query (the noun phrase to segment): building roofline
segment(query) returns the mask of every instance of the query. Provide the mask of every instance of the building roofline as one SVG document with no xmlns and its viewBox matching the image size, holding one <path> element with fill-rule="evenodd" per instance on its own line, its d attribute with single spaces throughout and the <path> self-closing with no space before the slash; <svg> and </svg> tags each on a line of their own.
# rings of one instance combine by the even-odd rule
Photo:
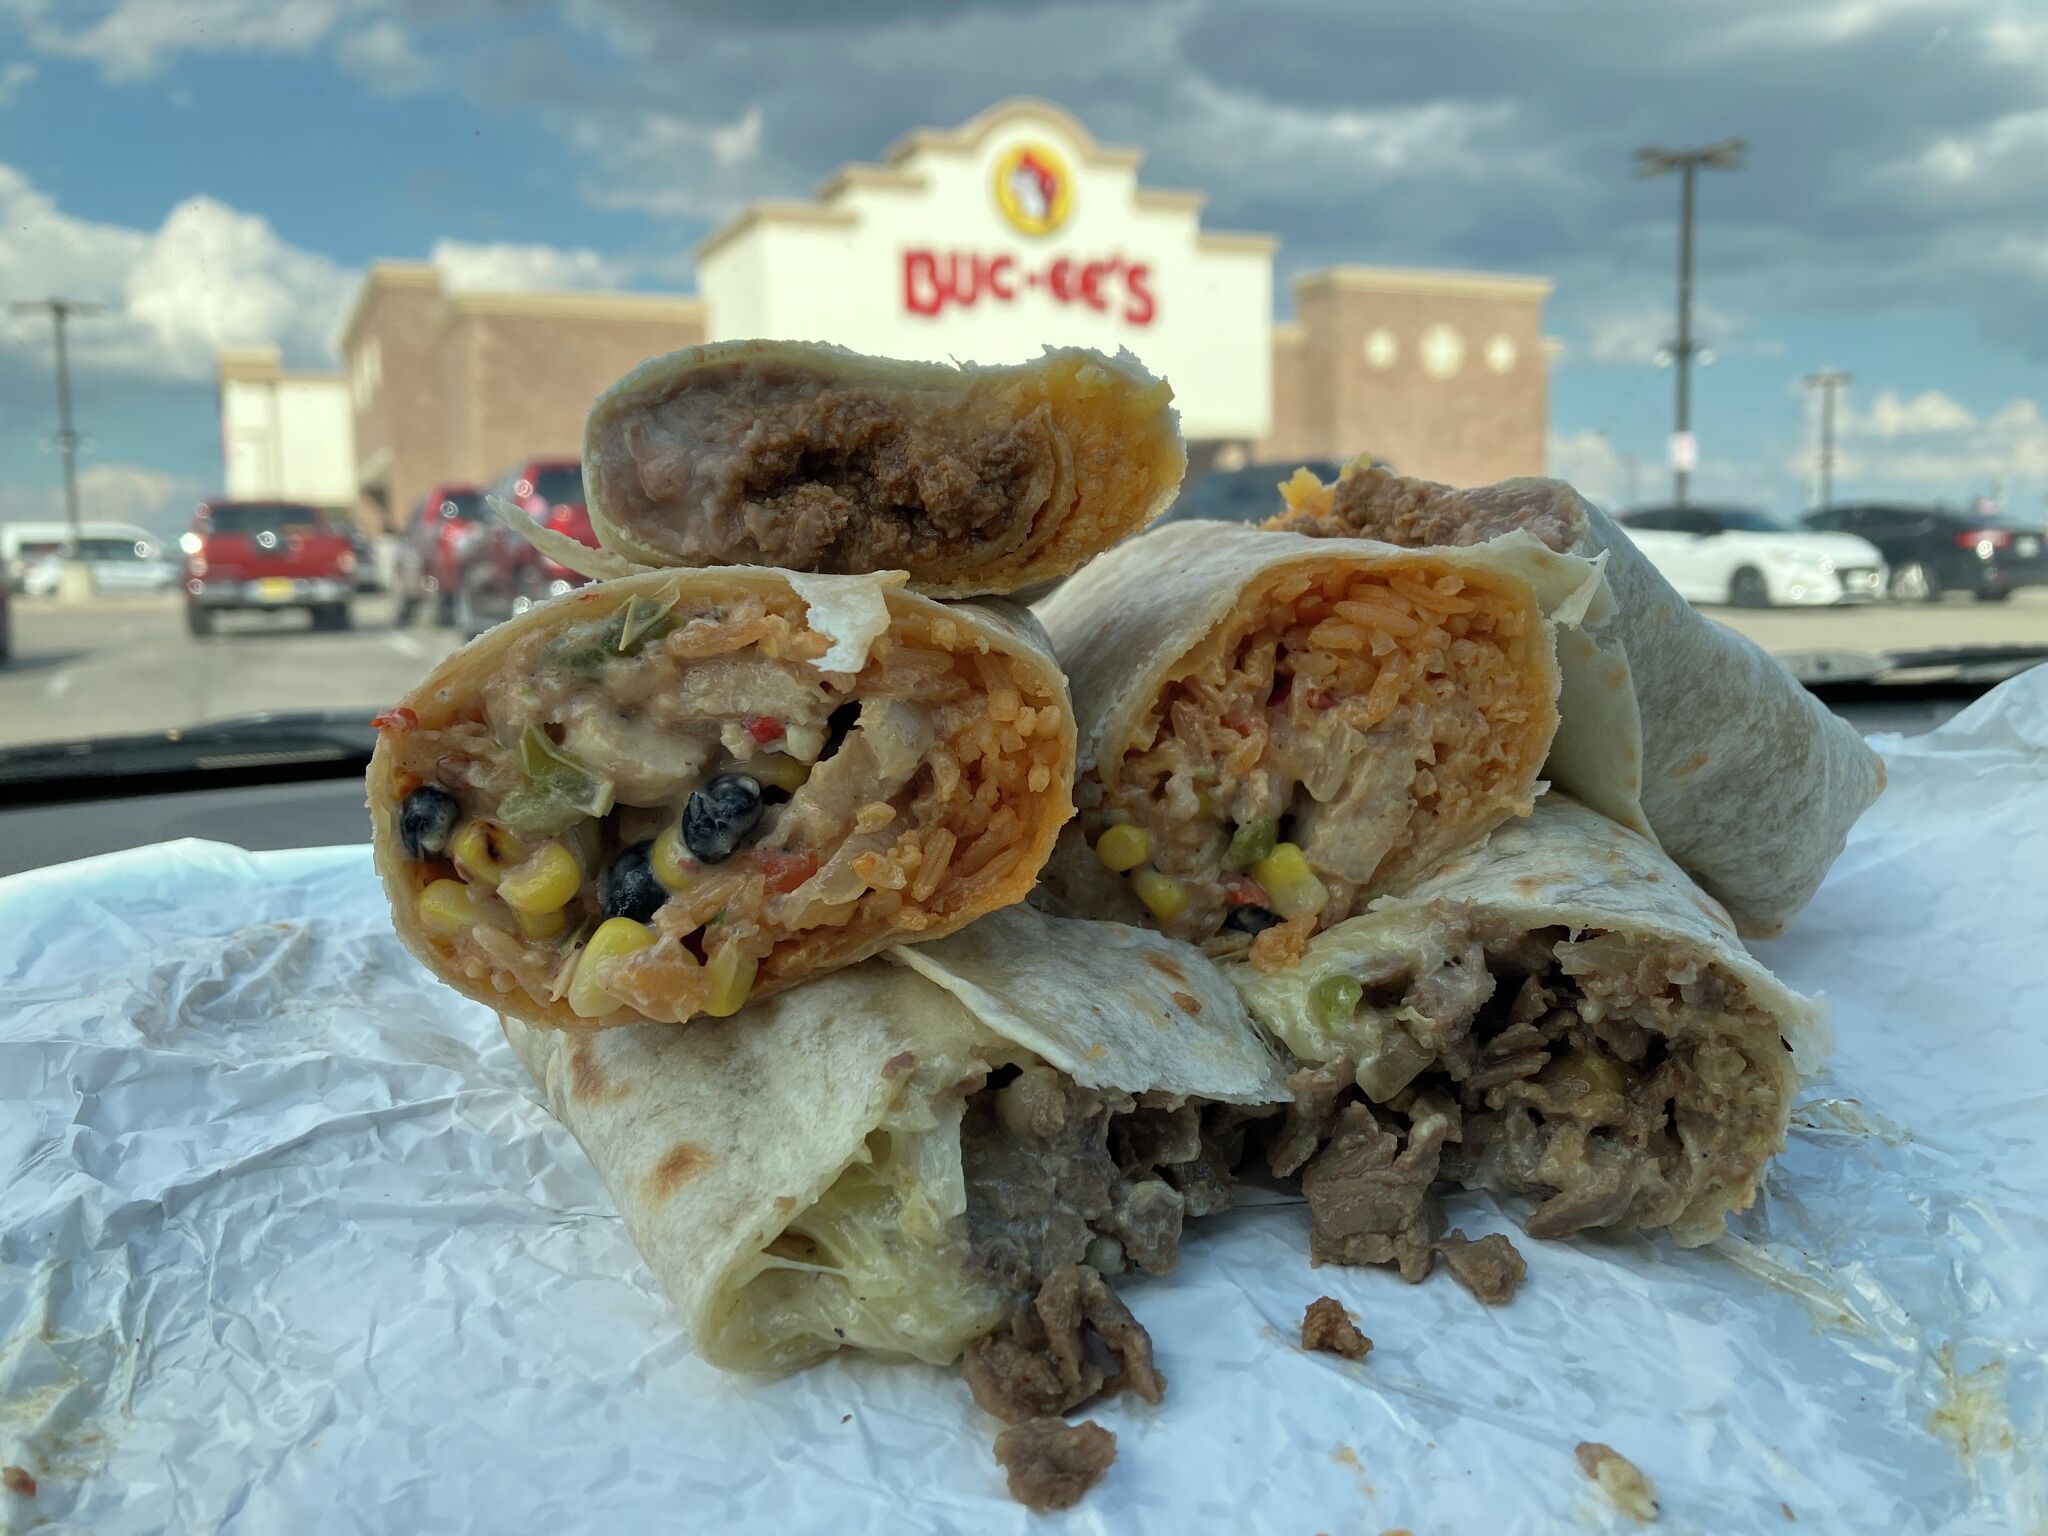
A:
<svg viewBox="0 0 2048 1536">
<path fill-rule="evenodd" d="M 1291 285 L 1297 293 L 1314 288 L 1327 287 L 1342 290 L 1468 298 L 1545 299 L 1555 288 L 1550 278 L 1511 274 L 1462 271 L 1443 269 L 1345 265 L 1312 270 L 1295 276 Z"/>
<path fill-rule="evenodd" d="M 702 262 L 758 225 L 768 223 L 850 228 L 858 224 L 858 215 L 850 210 L 794 200 L 765 200 L 750 204 L 699 243 L 694 252 L 695 261 Z"/>
<path fill-rule="evenodd" d="M 1305 345 L 1307 337 L 1307 329 L 1304 323 L 1298 320 L 1275 322 L 1271 329 L 1271 339 L 1274 345 L 1293 347 Z"/>
<path fill-rule="evenodd" d="M 380 289 L 407 288 L 437 290 L 441 285 L 441 273 L 432 263 L 379 260 L 372 263 L 366 272 L 339 332 L 339 350 L 345 351 L 362 321 L 371 296 Z"/>
<path fill-rule="evenodd" d="M 1279 236 L 1262 233 L 1215 230 L 1198 230 L 1196 237 L 1197 246 L 1202 249 L 1270 255 L 1279 248 L 1281 242 Z"/>
<path fill-rule="evenodd" d="M 1137 169 L 1145 155 L 1138 147 L 1101 144 L 1075 115 L 1052 101 L 1029 96 L 1009 98 L 993 105 L 953 130 L 919 126 L 902 136 L 883 155 L 889 165 L 898 165 L 922 149 L 955 154 L 972 154 L 991 134 L 1015 122 L 1034 120 L 1050 124 L 1072 140 L 1078 154 L 1085 163 L 1101 166 Z"/>
<path fill-rule="evenodd" d="M 702 321 L 706 314 L 705 302 L 696 296 L 573 291 L 513 292 L 475 291 L 447 294 L 442 323 L 444 327 L 461 317 L 484 315 L 602 319 Z"/>
</svg>

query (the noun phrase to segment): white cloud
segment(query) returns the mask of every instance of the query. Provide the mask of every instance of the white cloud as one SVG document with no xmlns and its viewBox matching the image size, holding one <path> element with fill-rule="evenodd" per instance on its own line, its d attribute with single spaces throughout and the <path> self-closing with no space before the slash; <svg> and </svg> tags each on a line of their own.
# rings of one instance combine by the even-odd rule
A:
<svg viewBox="0 0 2048 1536">
<path fill-rule="evenodd" d="M 1905 398 L 1888 390 L 1877 397 L 1867 412 L 1849 412 L 1840 430 L 1839 476 L 1866 486 L 1889 486 L 1957 499 L 2001 486 L 2009 488 L 2048 480 L 2048 418 L 2034 398 L 2015 398 L 1982 417 L 1937 390 Z"/>
<path fill-rule="evenodd" d="M 1958 432 L 1976 425 L 1976 418 L 1968 409 L 1942 391 L 1932 390 L 1907 398 L 1887 389 L 1876 396 L 1866 412 L 1857 410 L 1852 400 L 1839 408 L 1843 436 L 1860 435 L 1889 438 Z"/>
<path fill-rule="evenodd" d="M 443 239 L 433 247 L 430 260 L 441 270 L 445 286 L 451 291 L 522 291 L 601 288 L 619 285 L 627 277 L 627 266 L 590 249 L 562 249 L 540 245 L 514 244 L 470 244 Z"/>
<path fill-rule="evenodd" d="M 1592 308 L 1580 324 L 1585 336 L 1583 355 L 1593 363 L 1641 366 L 1654 363 L 1658 353 L 1669 345 L 1676 332 L 1674 301 L 1670 299 Z M 1776 338 L 1747 336 L 1748 322 L 1740 317 L 1696 300 L 1693 312 L 1694 340 L 1714 354 L 1731 357 L 1740 353 L 1765 357 L 1783 356 L 1784 344 Z"/>
<path fill-rule="evenodd" d="M 90 221 L 67 214 L 17 170 L 0 164 L 0 292 L 17 295 L 57 294 L 111 305 L 112 314 L 80 320 L 72 332 L 78 365 L 152 377 L 203 378 L 212 375 L 219 347 L 270 342 L 294 360 L 327 360 L 332 333 L 355 289 L 356 275 L 323 256 L 289 245 L 264 219 L 202 196 L 176 205 L 155 232 Z M 18 322 L 0 334 L 0 350 L 43 346 L 46 327 Z"/>
<path fill-rule="evenodd" d="M 1623 492 L 1622 465 L 1618 454 L 1606 433 L 1584 428 L 1575 432 L 1551 435 L 1549 442 L 1549 475 L 1570 483 L 1588 498 L 1608 506 L 1616 506 Z"/>
<path fill-rule="evenodd" d="M 593 206 L 677 217 L 719 218 L 761 190 L 752 173 L 761 155 L 765 117 L 757 103 L 725 121 L 705 121 L 662 110 L 637 114 L 626 131 L 610 111 L 591 112 L 571 117 L 565 129 L 570 142 L 601 168 L 585 182 L 584 193 Z"/>
<path fill-rule="evenodd" d="M 36 77 L 37 69 L 33 63 L 18 61 L 0 67 L 0 110 L 9 107 L 22 90 Z"/>
<path fill-rule="evenodd" d="M 336 60 L 380 94 L 396 96 L 415 94 L 428 88 L 437 78 L 434 65 L 414 47 L 409 33 L 388 18 L 377 18 L 364 26 L 341 35 L 335 45 Z"/>
<path fill-rule="evenodd" d="M 82 467 L 78 475 L 81 518 L 136 523 L 163 534 L 180 527 L 205 489 L 198 480 L 138 464 L 112 463 Z M 0 522 L 61 520 L 66 514 L 61 486 L 0 486 Z"/>
<path fill-rule="evenodd" d="M 108 81 L 123 82 L 152 77 L 180 53 L 308 53 L 324 40 L 350 6 L 346 0 L 119 0 L 90 24 L 78 25 L 78 7 L 46 0 L 14 0 L 11 6 L 32 46 L 46 54 L 94 62 Z"/>
</svg>

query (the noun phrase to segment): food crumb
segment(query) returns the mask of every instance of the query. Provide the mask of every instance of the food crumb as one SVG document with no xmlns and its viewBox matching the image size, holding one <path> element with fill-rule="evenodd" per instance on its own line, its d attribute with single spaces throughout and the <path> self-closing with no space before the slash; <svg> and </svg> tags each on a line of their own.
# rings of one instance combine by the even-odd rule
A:
<svg viewBox="0 0 2048 1536">
<path fill-rule="evenodd" d="M 1435 1244 L 1435 1250 L 1444 1260 L 1454 1279 L 1483 1304 L 1492 1306 L 1508 1303 L 1526 1278 L 1526 1262 L 1506 1235 L 1495 1233 L 1476 1241 L 1468 1240 L 1461 1230 L 1455 1229 Z"/>
<path fill-rule="evenodd" d="M 1582 1441 L 1575 1447 L 1575 1456 L 1583 1473 L 1597 1483 L 1618 1510 L 1640 1522 L 1655 1521 L 1660 1511 L 1651 1483 L 1631 1461 L 1603 1443 Z"/>
<path fill-rule="evenodd" d="M 1373 1348 L 1372 1341 L 1357 1328 L 1348 1311 L 1334 1298 L 1325 1296 L 1312 1301 L 1306 1309 L 1301 1329 L 1301 1347 L 1305 1350 L 1333 1353 L 1351 1360 L 1361 1359 Z"/>
<path fill-rule="evenodd" d="M 1780 1506 L 1782 1515 L 1786 1521 L 1796 1523 L 1797 1517 L 1790 1507 L 1788 1503 L 1782 1502 Z"/>
<path fill-rule="evenodd" d="M 1057 1417 L 1034 1418 L 1003 1430 L 995 1440 L 994 1455 L 1004 1468 L 1010 1496 L 1032 1510 L 1041 1512 L 1071 1507 L 1079 1501 L 1115 1460 L 1116 1436 L 1090 1420 L 1072 1426 Z"/>
<path fill-rule="evenodd" d="M 4 1485 L 7 1492 L 29 1498 L 37 1496 L 37 1481 L 25 1468 L 10 1464 L 0 1469 L 0 1485 Z"/>
<path fill-rule="evenodd" d="M 844 1424 L 852 1421 L 853 1416 L 850 1412 L 843 1415 L 840 1422 Z"/>
</svg>

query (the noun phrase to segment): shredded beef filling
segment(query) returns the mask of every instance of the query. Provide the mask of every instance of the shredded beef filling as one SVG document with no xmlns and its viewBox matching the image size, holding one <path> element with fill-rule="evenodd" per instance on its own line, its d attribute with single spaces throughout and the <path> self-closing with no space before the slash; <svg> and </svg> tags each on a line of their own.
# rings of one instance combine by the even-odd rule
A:
<svg viewBox="0 0 2048 1536">
<path fill-rule="evenodd" d="M 1476 1241 L 1466 1238 L 1462 1231 L 1454 1229 L 1436 1244 L 1435 1248 L 1454 1278 L 1479 1301 L 1487 1305 L 1501 1305 L 1509 1302 L 1526 1278 L 1526 1261 L 1504 1234 L 1491 1234 Z"/>
<path fill-rule="evenodd" d="M 1305 1311 L 1301 1335 L 1301 1346 L 1305 1350 L 1333 1353 L 1351 1360 L 1363 1359 L 1372 1349 L 1372 1341 L 1359 1330 L 1342 1304 L 1333 1298 L 1325 1296 L 1310 1303 Z"/>
<path fill-rule="evenodd" d="M 1467 491 L 1395 474 L 1383 467 L 1372 466 L 1349 471 L 1331 486 L 1290 482 L 1284 489 L 1288 510 L 1267 522 L 1269 528 L 1320 537 L 1364 537 L 1408 547 L 1462 546 L 1480 543 L 1518 529 L 1527 531 L 1553 550 L 1567 553 L 1584 537 L 1586 518 L 1572 497 L 1558 494 L 1554 482 L 1525 481 Z"/>
<path fill-rule="evenodd" d="M 693 562 L 758 564 L 842 574 L 900 568 L 943 558 L 995 558 L 1025 545 L 1053 489 L 1058 464 L 1048 410 L 994 425 L 977 418 L 958 393 L 829 380 L 785 360 L 756 360 L 697 370 L 600 419 L 585 463 L 606 512 L 640 542 Z"/>
<path fill-rule="evenodd" d="M 1299 1069 L 1288 1080 L 1296 1099 L 1266 1150 L 1275 1173 L 1299 1170 L 1312 1215 L 1312 1261 L 1394 1265 L 1411 1283 L 1425 1276 L 1439 1253 L 1480 1300 L 1506 1299 L 1523 1277 L 1520 1257 L 1503 1238 L 1467 1245 L 1459 1233 L 1441 1242 L 1434 1189 L 1445 1183 L 1537 1198 L 1526 1231 L 1550 1239 L 1593 1227 L 1654 1228 L 1678 1224 L 1681 1242 L 1713 1236 L 1781 1139 L 1777 1116 L 1789 1067 L 1775 1033 L 1726 977 L 1675 947 L 1634 945 L 1609 934 L 1572 939 L 1565 929 L 1487 931 L 1475 925 L 1443 965 L 1425 974 L 1366 978 L 1366 1002 L 1383 1026 L 1377 1054 L 1360 1066 L 1345 1057 Z"/>
<path fill-rule="evenodd" d="M 1116 1435 L 1091 1421 L 1072 1426 L 1053 1416 L 1031 1420 L 1000 1432 L 994 1444 L 994 1455 L 1005 1470 L 1010 1496 L 1034 1511 L 1042 1512 L 1072 1507 L 1095 1485 L 1115 1459 Z"/>
<path fill-rule="evenodd" d="M 1094 1268 L 1070 1263 L 1050 1273 L 1034 1298 L 1018 1306 L 1007 1329 L 969 1344 L 962 1358 L 963 1373 L 976 1403 L 991 1415 L 1012 1424 L 1047 1415 L 1057 1415 L 1096 1399 L 1129 1390 L 1153 1405 L 1160 1401 L 1167 1381 L 1154 1365 L 1150 1336 Z"/>
</svg>

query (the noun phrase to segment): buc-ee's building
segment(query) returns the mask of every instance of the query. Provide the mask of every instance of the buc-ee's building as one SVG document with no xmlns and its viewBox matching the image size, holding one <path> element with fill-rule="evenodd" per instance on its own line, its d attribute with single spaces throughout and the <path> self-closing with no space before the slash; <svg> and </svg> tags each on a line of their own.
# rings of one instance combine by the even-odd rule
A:
<svg viewBox="0 0 2048 1536">
<path fill-rule="evenodd" d="M 450 292 L 431 264 L 375 264 L 342 328 L 340 374 L 285 373 L 272 352 L 227 351 L 220 360 L 226 488 L 233 495 L 296 495 L 351 508 L 368 527 L 395 527 L 434 482 L 487 481 L 520 456 L 577 454 L 585 412 L 596 394 L 644 357 L 699 342 L 748 337 L 827 340 L 879 355 L 997 362 L 1029 358 L 1047 343 L 1129 349 L 1173 384 L 1195 467 L 1345 456 L 1367 449 L 1405 471 L 1462 485 L 1544 470 L 1548 404 L 1543 277 L 1345 265 L 1295 277 L 1293 320 L 1274 322 L 1274 236 L 1203 228 L 1203 193 L 1142 186 L 1140 150 L 1098 144 L 1078 120 L 1052 103 L 1013 100 L 951 130 L 914 130 L 878 164 L 845 165 L 808 200 L 752 203 L 697 248 L 697 294 Z"/>
</svg>

